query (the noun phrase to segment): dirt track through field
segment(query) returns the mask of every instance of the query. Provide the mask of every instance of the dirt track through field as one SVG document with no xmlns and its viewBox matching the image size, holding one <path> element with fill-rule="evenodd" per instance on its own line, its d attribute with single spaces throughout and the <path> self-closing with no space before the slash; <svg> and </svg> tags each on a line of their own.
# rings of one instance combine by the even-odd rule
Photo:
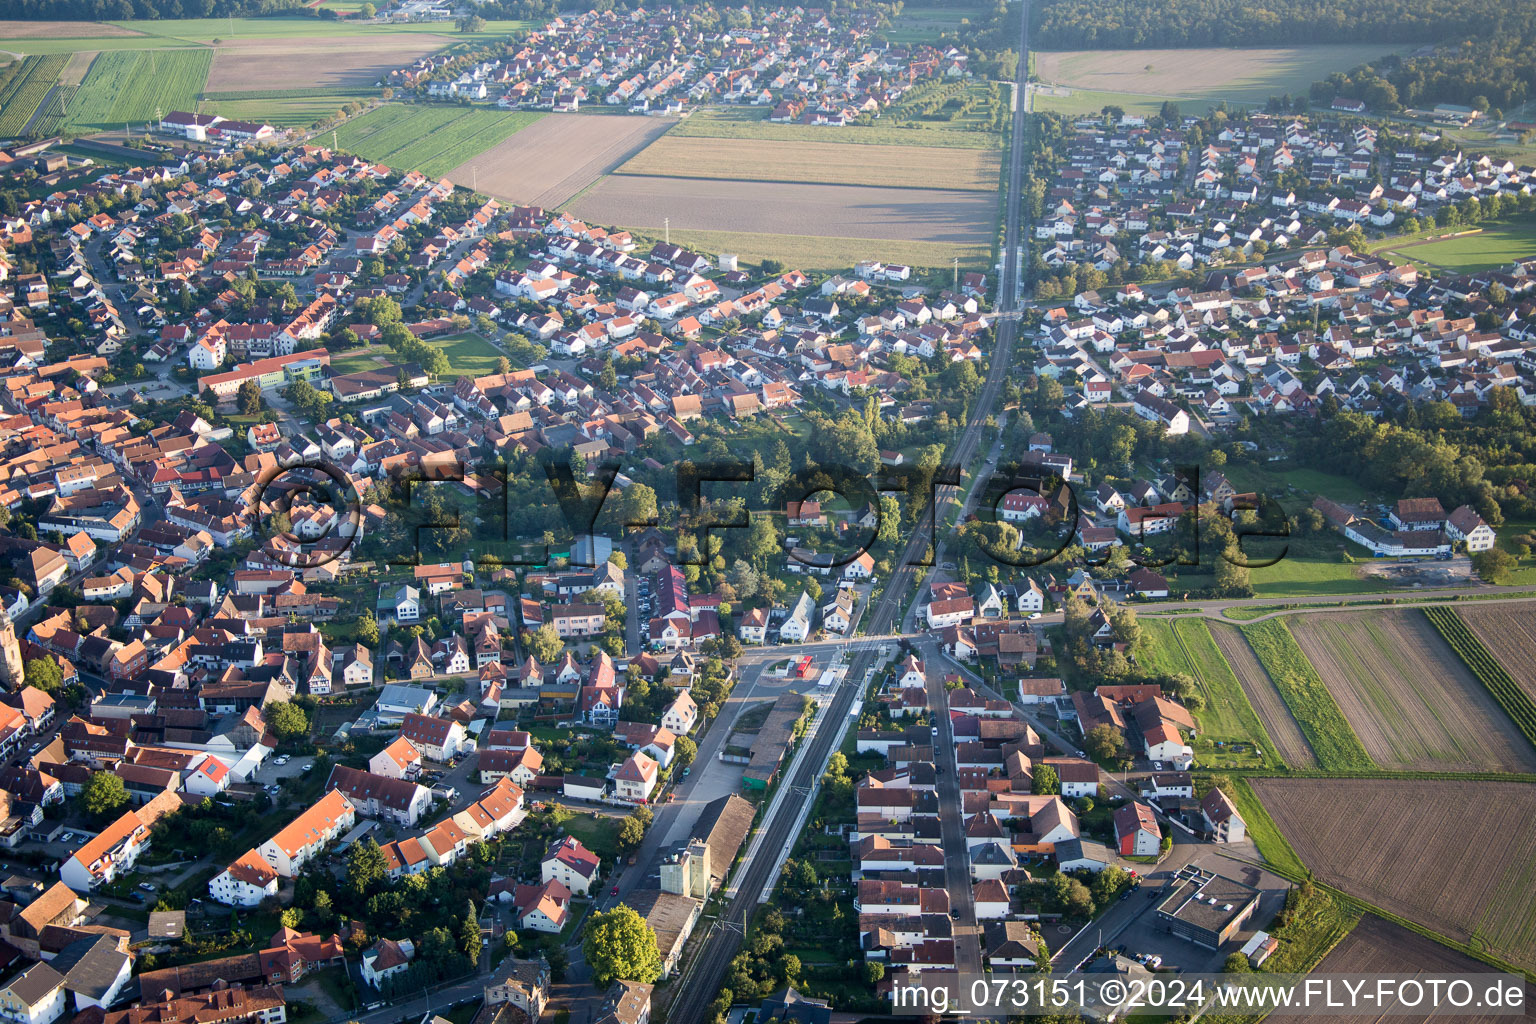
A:
<svg viewBox="0 0 1536 1024">
<path fill-rule="evenodd" d="M 1457 612 L 1471 630 L 1523 690 L 1536 700 L 1536 628 L 1536 615 L 1530 607 L 1477 605 L 1468 603 L 1458 607 Z"/>
<path fill-rule="evenodd" d="M 1536 858 L 1536 784 L 1497 781 L 1253 778 L 1250 785 L 1305 865 L 1321 880 L 1452 939 L 1477 946 L 1528 971 L 1536 969 Z"/>
<path fill-rule="evenodd" d="M 1277 688 L 1238 628 L 1213 621 L 1207 624 L 1212 637 L 1230 664 L 1250 702 L 1277 749 L 1288 765 L 1297 768 L 1317 768 L 1317 757 Z"/>
<path fill-rule="evenodd" d="M 1536 752 L 1420 611 L 1395 610 L 1297 616 L 1291 623 L 1292 633 L 1370 755 L 1381 767 L 1430 770 L 1483 770 L 1536 771 Z"/>
<path fill-rule="evenodd" d="M 205 91 L 209 93 L 308 88 L 371 88 L 394 69 L 411 63 L 423 55 L 440 50 L 453 41 L 449 37 L 433 34 L 391 34 L 377 37 L 249 39 L 240 39 L 222 42 L 216 50 Z"/>
<path fill-rule="evenodd" d="M 605 178 L 571 205 L 574 214 L 599 223 L 660 230 L 668 218 L 672 230 L 709 230 L 813 236 L 892 239 L 974 245 L 989 242 L 996 228 L 996 196 L 978 192 L 829 185 L 771 184 L 750 182 L 616 175 Z"/>
<path fill-rule="evenodd" d="M 99 54 L 99 51 L 79 51 L 71 55 L 60 76 L 58 82 L 59 86 L 79 86 L 83 80 L 92 63 Z"/>
<path fill-rule="evenodd" d="M 675 118 L 569 114 L 551 114 L 448 172 L 450 180 L 467 184 L 476 180 L 479 191 L 521 205 L 557 208 L 659 138 L 676 122 Z"/>
</svg>

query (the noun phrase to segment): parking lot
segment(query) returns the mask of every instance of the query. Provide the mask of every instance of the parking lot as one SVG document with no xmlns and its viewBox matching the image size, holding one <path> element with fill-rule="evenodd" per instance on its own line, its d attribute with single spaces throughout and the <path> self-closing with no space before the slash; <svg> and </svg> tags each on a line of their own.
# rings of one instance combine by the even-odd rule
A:
<svg viewBox="0 0 1536 1024">
<path fill-rule="evenodd" d="M 280 755 L 269 759 L 260 766 L 254 774 L 252 781 L 261 786 L 269 793 L 275 793 L 279 791 L 278 783 L 284 779 L 303 777 L 313 771 L 313 757 L 306 755 L 298 756 Z"/>
</svg>

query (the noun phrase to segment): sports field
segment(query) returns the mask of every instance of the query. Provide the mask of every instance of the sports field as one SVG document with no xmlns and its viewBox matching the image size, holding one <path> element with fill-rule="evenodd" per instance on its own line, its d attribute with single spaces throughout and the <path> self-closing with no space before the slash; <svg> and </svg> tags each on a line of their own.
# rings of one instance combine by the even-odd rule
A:
<svg viewBox="0 0 1536 1024">
<path fill-rule="evenodd" d="M 504 139 L 538 120 L 541 115 L 447 106 L 410 106 L 388 103 L 344 124 L 336 133 L 339 147 L 398 170 L 419 170 L 432 176 L 443 176 L 469 158 L 501 143 Z"/>
<path fill-rule="evenodd" d="M 450 361 L 450 371 L 443 377 L 450 380 L 459 376 L 482 376 L 496 372 L 498 360 L 506 355 L 478 334 L 472 332 L 434 339 L 427 339 L 427 344 L 444 351 Z"/>
<path fill-rule="evenodd" d="M 1034 72 L 1042 83 L 1067 87 L 1095 97 L 1113 93 L 1145 98 L 1182 98 L 1211 104 L 1222 99 L 1234 104 L 1262 104 L 1271 96 L 1306 93 L 1312 82 L 1382 56 L 1392 48 L 1374 44 L 1352 44 L 1248 49 L 1220 48 L 1038 52 L 1033 55 Z M 1081 106 L 1082 111 L 1097 111 L 1099 107 Z"/>
<path fill-rule="evenodd" d="M 832 142 L 803 142 L 706 138 L 669 135 L 653 143 L 618 169 L 623 174 L 758 181 L 995 191 L 998 187 L 999 153 L 989 150 L 933 147 L 871 145 L 855 146 Z"/>
<path fill-rule="evenodd" d="M 1392 257 L 1395 261 L 1412 263 L 1422 269 L 1439 270 L 1459 274 L 1507 266 L 1512 262 L 1536 258 L 1536 218 L 1524 218 L 1487 226 L 1477 231 L 1453 238 L 1419 243 L 1406 243 L 1399 247 L 1383 250 L 1383 254 Z"/>
</svg>

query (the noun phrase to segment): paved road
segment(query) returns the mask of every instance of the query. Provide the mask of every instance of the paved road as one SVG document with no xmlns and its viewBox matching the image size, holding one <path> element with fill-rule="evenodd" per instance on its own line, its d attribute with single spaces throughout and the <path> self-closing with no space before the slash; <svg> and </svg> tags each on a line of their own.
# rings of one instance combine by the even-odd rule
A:
<svg viewBox="0 0 1536 1024">
<path fill-rule="evenodd" d="M 678 986 L 668 1013 L 669 1024 L 699 1024 L 721 986 L 728 964 L 739 947 L 759 893 L 779 867 L 778 858 L 759 857 L 744 870 L 738 882 L 738 892 L 708 936 L 693 964 Z M 1005 207 L 1003 262 L 997 306 L 1002 312 L 1015 309 L 1019 296 L 1019 247 L 1027 101 L 1014 112 Z M 844 681 L 825 711 L 828 727 L 821 729 L 790 766 L 780 784 L 809 791 L 829 757 L 839 721 L 846 716 L 863 689 L 862 681 L 873 660 L 873 652 L 867 650 L 855 657 Z M 885 635 L 900 618 L 902 598 L 923 573 L 916 563 L 926 551 L 931 524 L 941 521 L 940 510 L 955 498 L 954 487 L 943 489 L 911 536 L 887 588 L 869 614 L 869 634 Z M 991 415 L 1010 366 L 1011 351 L 1017 332 L 1017 320 L 1000 320 L 986 380 L 955 449 L 952 464 L 966 466 L 974 457 L 987 419 Z M 798 807 L 786 799 L 780 812 L 762 823 L 764 849 L 781 849 L 788 843 Z M 1023 0 L 1018 86 L 1023 91 L 1028 75 L 1029 3 Z"/>
<path fill-rule="evenodd" d="M 971 882 L 962 803 L 959 786 L 953 724 L 949 714 L 948 693 L 944 685 L 945 672 L 935 640 L 929 638 L 916 644 L 924 663 L 926 687 L 931 714 L 937 733 L 935 739 L 935 763 L 943 773 L 936 779 L 938 795 L 942 846 L 945 863 L 945 883 L 950 896 L 956 965 L 962 973 L 980 973 L 982 968 L 980 938 Z"/>
</svg>

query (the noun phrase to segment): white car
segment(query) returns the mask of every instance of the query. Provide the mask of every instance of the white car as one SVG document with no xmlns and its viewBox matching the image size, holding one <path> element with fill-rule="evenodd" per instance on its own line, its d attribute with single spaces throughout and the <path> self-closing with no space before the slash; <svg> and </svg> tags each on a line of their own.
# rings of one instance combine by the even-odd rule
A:
<svg viewBox="0 0 1536 1024">
<path fill-rule="evenodd" d="M 1030 621 L 1038 620 L 1042 617 L 1042 613 L 1037 611 L 1032 613 L 1027 616 L 1027 619 Z"/>
</svg>

